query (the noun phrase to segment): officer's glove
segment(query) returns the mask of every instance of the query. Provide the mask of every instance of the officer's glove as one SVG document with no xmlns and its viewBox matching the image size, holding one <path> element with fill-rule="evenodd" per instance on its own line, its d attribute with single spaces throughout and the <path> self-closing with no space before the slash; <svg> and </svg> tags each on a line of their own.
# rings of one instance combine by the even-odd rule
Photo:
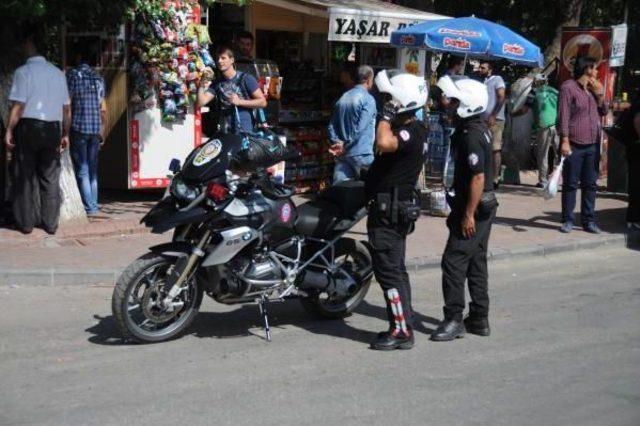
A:
<svg viewBox="0 0 640 426">
<path fill-rule="evenodd" d="M 391 122 L 394 120 L 397 114 L 398 109 L 398 105 L 396 103 L 392 101 L 387 101 L 383 106 L 383 108 L 380 114 L 380 120 Z"/>
</svg>

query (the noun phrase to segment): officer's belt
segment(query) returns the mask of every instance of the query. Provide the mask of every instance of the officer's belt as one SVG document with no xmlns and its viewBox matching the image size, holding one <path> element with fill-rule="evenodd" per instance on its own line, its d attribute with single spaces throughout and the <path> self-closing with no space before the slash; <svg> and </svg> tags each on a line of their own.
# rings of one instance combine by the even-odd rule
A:
<svg viewBox="0 0 640 426">
<path fill-rule="evenodd" d="M 420 212 L 420 206 L 417 201 L 420 198 L 399 199 L 399 187 L 393 187 L 390 192 L 380 192 L 376 193 L 369 206 L 369 210 L 374 212 L 381 217 L 388 219 L 392 225 L 402 222 L 412 222 L 418 219 Z M 405 187 L 404 189 L 408 188 L 412 191 L 414 187 Z"/>
</svg>

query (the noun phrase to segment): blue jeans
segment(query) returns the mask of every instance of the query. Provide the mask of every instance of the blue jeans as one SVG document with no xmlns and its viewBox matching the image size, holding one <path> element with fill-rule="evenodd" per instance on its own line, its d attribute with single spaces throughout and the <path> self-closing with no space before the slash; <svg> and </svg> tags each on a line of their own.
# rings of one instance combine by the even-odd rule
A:
<svg viewBox="0 0 640 426">
<path fill-rule="evenodd" d="M 348 180 L 355 180 L 359 179 L 362 169 L 367 168 L 372 164 L 374 157 L 372 154 L 364 154 L 366 155 L 348 156 L 344 156 L 336 158 L 333 179 L 333 183 L 334 185 L 340 182 Z"/>
<path fill-rule="evenodd" d="M 583 226 L 595 221 L 595 205 L 597 185 L 597 180 L 599 173 L 600 149 L 600 145 L 597 143 L 589 145 L 580 145 L 571 143 L 572 154 L 565 159 L 563 167 L 562 208 L 562 221 L 574 223 L 574 210 L 576 203 L 576 193 L 579 186 L 581 189 L 581 221 Z"/>
<path fill-rule="evenodd" d="M 97 180 L 98 158 L 98 154 L 100 146 L 100 137 L 96 134 L 85 134 L 77 132 L 72 132 L 71 137 L 71 148 L 70 152 L 74 166 L 77 183 L 85 210 L 89 214 L 98 213 L 98 185 Z"/>
</svg>

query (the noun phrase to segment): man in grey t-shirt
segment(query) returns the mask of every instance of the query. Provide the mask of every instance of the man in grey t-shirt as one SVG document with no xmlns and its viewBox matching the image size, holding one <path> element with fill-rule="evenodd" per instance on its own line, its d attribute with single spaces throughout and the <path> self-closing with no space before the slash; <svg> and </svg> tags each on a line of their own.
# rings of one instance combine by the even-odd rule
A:
<svg viewBox="0 0 640 426">
<path fill-rule="evenodd" d="M 501 166 L 501 161 L 502 139 L 504 129 L 505 115 L 506 85 L 502 77 L 493 74 L 493 64 L 489 62 L 485 61 L 480 64 L 479 71 L 480 76 L 484 78 L 484 82 L 487 87 L 489 97 L 488 104 L 484 117 L 488 124 L 492 137 L 494 190 L 498 188 L 500 178 Z"/>
</svg>

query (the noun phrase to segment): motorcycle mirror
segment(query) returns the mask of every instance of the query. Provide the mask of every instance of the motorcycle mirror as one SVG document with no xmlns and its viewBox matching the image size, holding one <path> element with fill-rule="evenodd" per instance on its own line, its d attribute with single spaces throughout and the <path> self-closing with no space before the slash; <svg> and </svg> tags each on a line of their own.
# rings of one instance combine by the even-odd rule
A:
<svg viewBox="0 0 640 426">
<path fill-rule="evenodd" d="M 179 159 L 174 159 L 176 158 L 172 159 L 169 166 L 169 170 L 174 174 L 175 174 L 180 171 L 181 167 L 181 163 Z"/>
</svg>

